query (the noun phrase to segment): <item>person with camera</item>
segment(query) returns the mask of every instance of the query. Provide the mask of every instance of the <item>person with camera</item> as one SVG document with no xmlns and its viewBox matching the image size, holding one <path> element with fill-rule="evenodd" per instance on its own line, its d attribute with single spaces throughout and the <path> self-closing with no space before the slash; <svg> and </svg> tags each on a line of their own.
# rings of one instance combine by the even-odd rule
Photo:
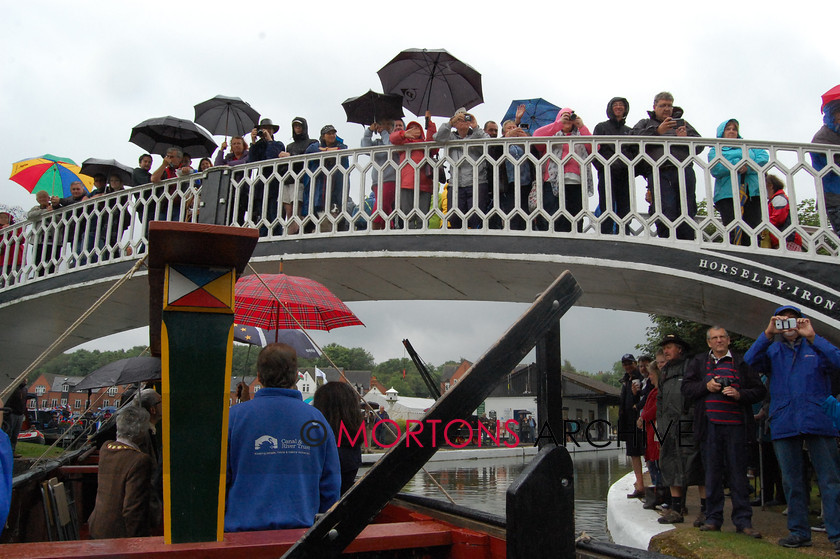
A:
<svg viewBox="0 0 840 559">
<path fill-rule="evenodd" d="M 570 154 L 570 142 L 562 142 L 551 145 L 556 160 L 550 160 L 544 169 L 543 198 L 543 207 L 550 216 L 562 208 L 574 218 L 582 211 L 584 198 L 583 192 L 584 184 L 589 196 L 595 192 L 591 173 L 587 172 L 584 180 L 583 165 L 578 161 L 582 161 L 592 152 L 592 144 L 574 144 L 574 153 L 579 159 L 569 158 L 561 169 L 559 162 Z M 533 136 L 590 136 L 591 132 L 584 124 L 581 118 L 570 108 L 563 108 L 558 113 L 555 122 L 539 128 L 533 132 Z M 560 217 L 555 220 L 554 231 L 572 232 L 572 222 L 566 217 Z M 583 227 L 582 218 L 576 220 L 577 224 L 576 231 L 581 232 Z M 542 146 L 537 146 L 543 153 L 546 148 Z"/>
<path fill-rule="evenodd" d="M 484 153 L 484 146 L 478 145 L 467 148 L 456 145 L 458 141 L 489 138 L 472 114 L 468 113 L 465 108 L 459 108 L 449 122 L 434 133 L 434 141 L 449 145 L 446 154 L 450 164 L 451 174 L 448 192 L 447 208 L 451 209 L 456 206 L 460 212 L 465 214 L 471 210 L 477 201 L 477 208 L 483 212 L 489 211 L 490 203 L 490 189 L 487 176 L 487 166 L 482 164 L 477 166 L 477 185 L 473 185 L 473 170 L 476 166 L 476 162 Z M 481 228 L 481 218 L 476 214 L 468 219 L 468 228 Z M 461 220 L 456 217 L 449 218 L 450 227 L 461 228 Z M 478 200 L 474 200 L 474 186 L 476 187 Z M 468 157 L 461 159 L 466 149 Z"/>
<path fill-rule="evenodd" d="M 381 210 L 385 216 L 391 215 L 395 209 L 396 191 L 396 167 L 387 164 L 390 155 L 391 159 L 397 163 L 399 162 L 399 153 L 390 154 L 384 151 L 380 151 L 370 155 L 375 164 L 371 170 L 371 182 L 376 201 L 376 209 Z M 397 131 L 404 130 L 402 120 L 384 119 L 365 127 L 360 147 L 369 147 L 390 146 L 392 142 L 390 138 L 391 134 Z M 378 230 L 385 229 L 385 220 L 381 215 L 377 215 L 372 222 L 372 228 Z M 379 138 L 373 138 L 375 134 L 379 134 Z M 381 178 L 381 191 L 380 188 L 380 176 Z"/>
<path fill-rule="evenodd" d="M 682 197 L 679 176 L 682 170 L 672 163 L 661 160 L 667 155 L 671 155 L 681 162 L 690 156 L 690 147 L 683 145 L 674 145 L 667 148 L 662 144 L 646 144 L 645 149 L 648 156 L 658 164 L 659 187 L 661 214 L 670 221 L 674 221 L 681 216 L 681 201 Z M 684 109 L 673 106 L 674 98 L 671 93 L 663 91 L 656 95 L 653 102 L 653 110 L 648 112 L 649 118 L 640 120 L 631 131 L 629 135 L 683 137 L 700 137 L 700 133 L 682 117 Z M 686 199 L 687 217 L 694 219 L 697 211 L 695 192 L 696 188 L 696 177 L 691 162 L 684 169 L 684 184 Z M 690 224 L 684 223 L 676 227 L 676 238 L 681 239 L 694 239 L 694 231 Z M 654 185 L 653 171 L 645 172 L 648 185 L 649 202 L 653 208 Z M 670 237 L 670 228 L 663 221 L 657 220 L 657 237 Z M 695 150 L 699 152 L 703 149 L 699 147 Z"/>
<path fill-rule="evenodd" d="M 840 457 L 836 442 L 838 431 L 822 408 L 823 403 L 831 393 L 831 369 L 840 368 L 840 350 L 815 332 L 810 320 L 795 306 L 785 305 L 776 309 L 768 324 L 744 356 L 751 366 L 768 373 L 770 398 L 770 433 L 782 474 L 784 491 L 788 506 L 787 520 L 789 535 L 779 540 L 777 544 L 790 548 L 811 547 L 811 530 L 808 517 L 809 507 L 808 493 L 802 481 L 804 464 L 803 449 L 806 445 L 817 477 L 823 508 L 823 515 L 828 538 L 834 545 L 836 554 L 840 554 Z"/>
<path fill-rule="evenodd" d="M 265 236 L 268 232 L 268 224 L 272 223 L 277 219 L 279 208 L 280 182 L 275 178 L 270 178 L 274 171 L 273 166 L 266 166 L 261 168 L 262 181 L 258 181 L 251 187 L 250 206 L 247 192 L 240 193 L 239 217 L 244 220 L 245 209 L 250 209 L 250 221 L 254 224 L 260 226 L 260 235 Z M 251 143 L 246 160 L 250 163 L 290 156 L 282 141 L 274 141 L 274 136 L 279 130 L 279 126 L 272 123 L 271 119 L 265 118 L 251 131 Z M 283 175 L 287 170 L 285 166 L 277 169 L 277 174 Z M 262 216 L 264 195 L 267 190 L 265 203 L 266 216 Z M 259 223 L 265 217 L 265 223 Z"/>
<path fill-rule="evenodd" d="M 705 471 L 706 498 L 705 519 L 697 522 L 701 531 L 720 531 L 723 520 L 724 494 L 724 474 L 731 494 L 732 508 L 731 518 L 737 532 L 758 539 L 762 535 L 752 527 L 752 510 L 749 497 L 749 483 L 747 477 L 747 453 L 743 451 L 750 439 L 754 438 L 755 427 L 751 405 L 764 399 L 766 391 L 757 372 L 750 367 L 741 356 L 730 351 L 730 335 L 721 326 L 713 326 L 707 330 L 706 339 L 710 352 L 696 355 L 688 365 L 682 388 L 685 399 L 695 405 L 694 426 L 694 438 L 700 445 Z"/>
</svg>

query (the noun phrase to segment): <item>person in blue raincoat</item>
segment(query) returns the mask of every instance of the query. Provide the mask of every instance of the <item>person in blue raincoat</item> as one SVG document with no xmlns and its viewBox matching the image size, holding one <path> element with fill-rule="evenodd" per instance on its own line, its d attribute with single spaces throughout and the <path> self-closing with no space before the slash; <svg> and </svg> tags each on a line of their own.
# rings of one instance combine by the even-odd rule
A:
<svg viewBox="0 0 840 559">
<path fill-rule="evenodd" d="M 735 201 L 740 200 L 742 220 L 751 227 L 756 227 L 761 221 L 761 207 L 759 176 L 756 170 L 744 161 L 744 148 L 737 146 L 722 146 L 719 157 L 715 146 L 710 149 L 708 158 L 711 163 L 717 158 L 724 158 L 734 167 L 734 171 L 720 161 L 711 168 L 711 174 L 715 177 L 714 206 L 719 211 L 724 225 L 731 223 L 735 218 Z M 717 138 L 741 139 L 739 122 L 733 118 L 721 123 L 717 129 Z M 749 148 L 747 157 L 755 162 L 761 168 L 769 162 L 769 156 L 767 150 Z M 751 245 L 750 238 L 740 229 L 734 229 L 729 236 L 732 244 Z M 733 185 L 733 176 L 737 182 Z"/>
<path fill-rule="evenodd" d="M 826 144 L 840 146 L 840 99 L 836 99 L 826 103 L 822 106 L 823 120 L 823 125 L 812 139 L 812 143 L 819 144 Z M 825 199 L 826 212 L 831 225 L 835 232 L 840 234 L 840 173 L 833 170 L 828 172 L 820 179 L 824 193 Z M 814 170 L 820 171 L 830 164 L 826 152 L 810 152 Z M 833 160 L 835 168 L 840 167 L 840 154 L 834 154 Z"/>
<path fill-rule="evenodd" d="M 339 212 L 344 211 L 344 199 L 343 195 L 345 174 L 339 170 L 335 170 L 332 174 L 327 175 L 338 163 L 345 169 L 349 168 L 349 158 L 345 156 L 338 158 L 312 159 L 309 164 L 309 170 L 318 172 L 314 174 L 314 188 L 307 188 L 304 193 L 303 208 L 303 215 L 307 215 L 309 211 L 309 198 L 312 197 L 314 214 L 318 215 L 324 212 L 326 203 L 330 203 L 330 211 L 335 206 Z M 311 144 L 306 150 L 306 154 L 349 149 L 337 135 L 335 127 L 331 125 L 325 125 L 321 130 L 319 142 Z M 326 186 L 329 179 L 330 193 L 329 200 L 327 200 Z"/>
<path fill-rule="evenodd" d="M 4 432 L 0 430 L 0 533 L 1 535 L 10 509 L 12 490 L 13 452 L 8 435 Z M 2 423 L 3 416 L 3 412 L 0 410 L 0 423 Z M 0 400 L 0 409 L 3 405 L 2 400 Z"/>
<path fill-rule="evenodd" d="M 811 546 L 811 527 L 808 520 L 809 502 L 803 478 L 803 449 L 806 444 L 818 480 L 827 535 L 836 552 L 840 555 L 840 456 L 836 442 L 839 431 L 822 407 L 831 393 L 831 371 L 840 367 L 840 350 L 815 332 L 812 324 L 797 307 L 786 305 L 776 309 L 764 331 L 759 334 L 744 358 L 751 366 L 767 373 L 769 380 L 770 405 L 769 418 L 771 436 L 782 474 L 784 491 L 788 506 L 787 523 L 790 534 L 777 542 L 782 546 L 792 548 Z"/>
</svg>

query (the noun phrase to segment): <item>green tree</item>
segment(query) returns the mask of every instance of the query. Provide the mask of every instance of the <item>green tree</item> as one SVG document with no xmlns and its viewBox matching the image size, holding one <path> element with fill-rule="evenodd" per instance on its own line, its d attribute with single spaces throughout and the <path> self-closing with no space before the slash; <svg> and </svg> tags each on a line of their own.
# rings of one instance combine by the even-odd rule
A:
<svg viewBox="0 0 840 559">
<path fill-rule="evenodd" d="M 591 375 L 594 379 L 614 387 L 620 387 L 620 381 L 624 374 L 625 373 L 621 362 L 617 360 L 614 364 L 611 371 L 602 371 L 596 374 Z"/>
<path fill-rule="evenodd" d="M 810 226 L 819 226 L 820 223 L 819 218 L 819 213 L 817 209 L 815 199 L 809 198 L 801 201 L 797 206 L 797 213 L 800 224 Z"/>
<path fill-rule="evenodd" d="M 232 375 L 240 378 L 246 376 L 256 376 L 256 362 L 261 348 L 257 346 L 247 346 L 235 344 L 233 348 L 232 361 Z"/>
<path fill-rule="evenodd" d="M 122 359 L 139 355 L 145 350 L 145 346 L 137 346 L 126 350 L 101 351 L 97 350 L 91 351 L 82 349 L 73 352 L 60 354 L 33 371 L 29 376 L 28 381 L 33 381 L 42 374 L 49 374 L 61 376 L 84 376 L 112 362 Z"/>
<path fill-rule="evenodd" d="M 334 343 L 330 343 L 322 348 L 325 355 L 320 356 L 317 360 L 304 360 L 308 362 L 314 361 L 314 363 L 306 366 L 316 366 L 322 368 L 332 366 L 326 356 L 330 358 L 337 367 L 352 370 L 373 370 L 375 363 L 373 356 L 366 350 L 360 347 L 352 348 L 348 348 Z"/>
<path fill-rule="evenodd" d="M 711 325 L 707 325 L 691 321 L 668 316 L 651 314 L 649 317 L 653 325 L 646 329 L 646 342 L 635 347 L 653 356 L 659 348 L 659 343 L 668 334 L 675 334 L 690 345 L 690 353 L 697 353 L 707 349 L 706 332 Z M 745 352 L 753 343 L 754 339 L 730 332 L 732 348 L 740 352 Z"/>
<path fill-rule="evenodd" d="M 399 391 L 401 395 L 416 397 L 431 397 L 429 391 L 418 370 L 412 360 L 408 358 L 393 358 L 379 364 L 374 368 L 373 372 L 377 379 L 388 388 L 392 386 Z M 405 371 L 405 375 L 403 379 L 403 371 Z M 432 374 L 433 378 L 437 375 Z M 434 382 L 438 383 L 437 378 Z"/>
</svg>

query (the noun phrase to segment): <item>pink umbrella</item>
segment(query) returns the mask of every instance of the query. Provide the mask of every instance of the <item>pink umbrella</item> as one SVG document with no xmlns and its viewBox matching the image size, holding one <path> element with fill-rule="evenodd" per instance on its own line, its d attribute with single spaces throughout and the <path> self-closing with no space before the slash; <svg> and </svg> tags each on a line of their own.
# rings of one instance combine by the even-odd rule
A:
<svg viewBox="0 0 840 559">
<path fill-rule="evenodd" d="M 829 90 L 821 96 L 822 102 L 821 110 L 829 103 L 836 100 L 840 99 L 840 85 L 837 85 Z"/>
</svg>

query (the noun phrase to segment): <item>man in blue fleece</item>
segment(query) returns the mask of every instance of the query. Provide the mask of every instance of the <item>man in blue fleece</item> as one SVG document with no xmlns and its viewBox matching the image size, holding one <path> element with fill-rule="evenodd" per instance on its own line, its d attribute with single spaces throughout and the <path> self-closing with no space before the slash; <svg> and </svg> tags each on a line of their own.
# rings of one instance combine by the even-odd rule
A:
<svg viewBox="0 0 840 559">
<path fill-rule="evenodd" d="M 812 464 L 816 472 L 823 504 L 823 512 L 828 538 L 834 545 L 836 554 L 840 554 L 840 461 L 836 441 L 838 431 L 821 407 L 830 394 L 831 384 L 829 373 L 831 369 L 840 367 L 840 350 L 816 333 L 809 319 L 805 318 L 799 308 L 787 305 L 776 309 L 767 326 L 744 356 L 749 365 L 767 373 L 769 379 L 771 436 L 782 474 L 784 491 L 788 504 L 787 524 L 790 534 L 778 541 L 779 545 L 790 548 L 811 546 L 811 529 L 808 520 L 808 497 L 803 482 L 803 447 L 806 443 Z"/>
<path fill-rule="evenodd" d="M 8 437 L 4 431 L 0 431 L 0 534 L 2 534 L 9 511 L 10 507 L 12 490 L 13 456 L 12 448 Z M 3 403 L 0 399 L 0 424 L 2 424 L 3 416 Z"/>
<path fill-rule="evenodd" d="M 301 393 L 294 388 L 297 377 L 297 362 L 295 350 L 289 345 L 277 343 L 266 346 L 260 353 L 257 363 L 258 378 L 262 387 L 251 400 L 233 406 L 230 410 L 228 440 L 227 495 L 224 529 L 229 532 L 309 527 L 313 524 L 316 514 L 325 512 L 339 499 L 341 478 L 337 448 L 333 434 L 321 412 L 302 401 Z"/>
</svg>

